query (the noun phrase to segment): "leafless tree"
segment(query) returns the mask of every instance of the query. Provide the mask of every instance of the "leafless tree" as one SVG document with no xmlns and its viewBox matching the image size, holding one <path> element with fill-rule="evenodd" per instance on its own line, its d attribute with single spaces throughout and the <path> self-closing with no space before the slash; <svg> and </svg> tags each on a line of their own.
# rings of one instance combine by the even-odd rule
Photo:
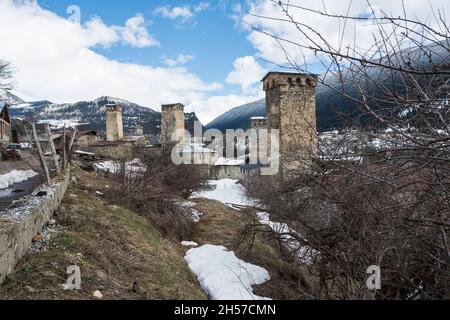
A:
<svg viewBox="0 0 450 320">
<path fill-rule="evenodd" d="M 0 89 L 8 90 L 11 89 L 12 85 L 13 69 L 12 71 L 11 65 L 8 61 L 0 59 Z"/>
<path fill-rule="evenodd" d="M 450 227 L 450 106 L 448 100 L 450 84 L 450 31 L 443 12 L 432 8 L 433 23 L 408 16 L 405 9 L 403 15 L 393 17 L 367 3 L 372 13 L 371 18 L 331 12 L 325 7 L 321 10 L 305 7 L 295 1 L 269 1 L 279 9 L 273 16 L 249 15 L 262 20 L 288 25 L 297 31 L 297 38 L 286 38 L 256 25 L 252 28 L 275 40 L 285 54 L 288 68 L 301 72 L 308 72 L 308 61 L 296 61 L 291 50 L 299 50 L 305 57 L 310 50 L 326 71 L 319 78 L 319 90 L 327 91 L 333 100 L 329 105 L 334 112 L 336 130 L 318 134 L 319 152 L 317 156 L 311 155 L 316 164 L 311 173 L 298 172 L 298 178 L 280 184 L 279 189 L 274 192 L 272 183 L 259 180 L 258 193 L 250 192 L 254 196 L 259 196 L 262 205 L 278 220 L 289 223 L 296 231 L 290 233 L 290 237 L 317 253 L 309 257 L 308 268 L 319 284 L 310 295 L 320 298 L 439 299 L 450 298 L 450 253 L 449 249 Z M 371 43 L 363 49 L 358 42 L 345 46 L 343 42 L 332 43 L 320 33 L 320 26 L 305 24 L 302 13 L 338 21 L 342 28 L 340 39 L 347 37 L 345 25 L 362 21 L 372 22 L 374 26 Z M 380 265 L 382 272 L 382 289 L 371 295 L 365 286 L 366 270 L 369 265 Z"/>
</svg>

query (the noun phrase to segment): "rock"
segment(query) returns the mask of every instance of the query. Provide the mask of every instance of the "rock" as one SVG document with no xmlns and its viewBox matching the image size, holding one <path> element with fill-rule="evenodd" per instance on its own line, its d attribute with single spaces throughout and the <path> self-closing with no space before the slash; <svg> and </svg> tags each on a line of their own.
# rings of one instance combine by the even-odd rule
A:
<svg viewBox="0 0 450 320">
<path fill-rule="evenodd" d="M 93 296 L 98 299 L 103 299 L 103 294 L 98 290 L 97 290 L 93 292 Z"/>
<path fill-rule="evenodd" d="M 48 221 L 48 225 L 52 226 L 56 224 L 56 220 L 54 219 L 52 219 Z"/>
<path fill-rule="evenodd" d="M 27 286 L 24 287 L 24 289 L 28 291 L 30 293 L 34 293 L 37 291 L 32 287 L 27 285 Z"/>
</svg>

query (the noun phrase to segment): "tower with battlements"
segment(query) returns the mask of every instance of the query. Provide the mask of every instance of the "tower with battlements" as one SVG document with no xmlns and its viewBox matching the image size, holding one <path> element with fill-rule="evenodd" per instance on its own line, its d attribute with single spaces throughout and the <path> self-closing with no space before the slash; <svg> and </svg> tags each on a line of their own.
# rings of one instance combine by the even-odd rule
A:
<svg viewBox="0 0 450 320">
<path fill-rule="evenodd" d="M 170 152 L 171 146 L 180 143 L 184 143 L 185 126 L 184 105 L 180 103 L 175 104 L 162 105 L 161 121 L 161 144 L 163 152 Z"/>
<path fill-rule="evenodd" d="M 277 72 L 270 72 L 263 79 L 263 87 L 266 94 L 266 112 L 267 116 L 266 123 L 269 134 L 273 129 L 279 129 L 279 146 L 280 176 L 285 180 L 300 172 L 309 172 L 317 153 L 316 105 L 316 96 L 317 76 L 308 74 Z"/>
<path fill-rule="evenodd" d="M 123 109 L 120 105 L 108 104 L 106 107 L 106 131 L 107 141 L 118 141 L 124 138 L 123 130 Z"/>
</svg>

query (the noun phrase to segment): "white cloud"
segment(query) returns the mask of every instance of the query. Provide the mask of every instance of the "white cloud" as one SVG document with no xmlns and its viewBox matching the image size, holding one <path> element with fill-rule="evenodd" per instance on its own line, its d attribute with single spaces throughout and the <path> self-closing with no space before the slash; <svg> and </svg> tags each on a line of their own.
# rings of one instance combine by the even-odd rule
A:
<svg viewBox="0 0 450 320">
<path fill-rule="evenodd" d="M 134 47 L 140 48 L 152 46 L 159 45 L 159 42 L 154 39 L 148 32 L 145 26 L 145 18 L 141 15 L 137 15 L 127 20 L 124 27 L 113 27 L 121 34 L 123 42 Z"/>
<path fill-rule="evenodd" d="M 209 3 L 207 2 L 201 2 L 194 7 L 194 11 L 197 13 L 201 12 L 207 9 L 208 7 L 209 9 Z"/>
<path fill-rule="evenodd" d="M 227 83 L 232 84 L 240 85 L 243 92 L 248 92 L 253 84 L 260 82 L 260 81 L 267 71 L 263 68 L 258 63 L 253 56 L 246 56 L 238 58 L 234 61 L 234 70 L 228 76 L 226 80 Z"/>
<path fill-rule="evenodd" d="M 56 102 L 73 102 L 81 100 L 93 99 L 105 95 L 115 96 L 157 109 L 160 105 L 166 103 L 181 102 L 186 104 L 207 99 L 208 94 L 222 87 L 216 83 L 206 83 L 184 68 L 164 68 L 120 62 L 106 57 L 93 51 L 91 47 L 98 46 L 107 47 L 123 41 L 136 46 L 149 45 L 149 40 L 141 28 L 143 19 L 129 19 L 124 28 L 131 33 L 124 36 L 124 32 L 117 32 L 116 28 L 105 25 L 100 18 L 95 18 L 82 25 L 76 24 L 40 7 L 35 1 L 18 2 L 10 0 L 0 0 L 0 28 L 1 58 L 11 61 L 17 71 L 16 75 L 17 91 L 32 99 L 46 99 Z"/>
<path fill-rule="evenodd" d="M 263 30 L 277 37 L 288 39 L 302 45 L 311 45 L 305 35 L 300 33 L 292 23 L 276 20 L 287 18 L 276 2 L 261 0 L 251 0 L 247 11 L 253 14 L 241 13 L 241 26 L 248 30 L 248 39 L 259 52 L 259 56 L 278 64 L 287 63 L 286 51 L 290 58 L 298 63 L 314 62 L 316 58 L 314 52 L 307 50 L 301 50 L 298 46 L 288 43 L 283 43 L 286 52 L 281 49 L 279 43 L 269 36 L 249 28 L 249 25 Z M 327 12 L 344 16 L 349 8 L 349 15 L 369 17 L 371 12 L 366 1 L 304 0 L 290 1 L 289 14 L 297 21 L 306 25 L 313 26 L 332 46 L 337 47 L 341 44 L 343 49 L 348 45 L 352 46 L 356 42 L 359 48 L 368 48 L 373 41 L 372 33 L 376 33 L 376 26 L 369 21 L 358 21 L 346 22 L 344 37 L 340 37 L 344 26 L 343 20 L 329 18 L 293 7 L 295 5 L 322 11 L 326 8 Z M 429 25 L 433 25 L 435 21 L 430 5 L 436 10 L 441 9 L 444 16 L 450 16 L 448 0 L 431 0 L 427 2 L 420 0 L 404 0 L 405 8 L 408 18 L 417 17 Z M 402 1 L 376 0 L 369 1 L 380 16 L 380 10 L 395 17 L 403 15 Z M 313 34 L 311 30 L 303 28 L 308 36 L 318 39 L 317 35 Z M 274 19 L 265 19 L 256 16 L 270 17 Z M 239 9 L 234 11 L 238 13 Z"/>
<path fill-rule="evenodd" d="M 174 58 L 170 58 L 166 56 L 163 57 L 163 61 L 167 66 L 172 67 L 183 65 L 192 60 L 195 58 L 194 55 L 186 54 L 179 54 Z"/>
<path fill-rule="evenodd" d="M 178 6 L 172 7 L 166 6 L 162 6 L 164 7 L 159 7 L 154 10 L 154 14 L 160 15 L 165 18 L 167 18 L 173 20 L 180 19 L 183 21 L 185 21 L 193 17 L 194 15 L 191 11 L 189 6 L 184 6 L 182 7 Z"/>
<path fill-rule="evenodd" d="M 192 20 L 195 16 L 197 14 L 205 10 L 209 7 L 209 2 L 201 2 L 197 4 L 192 6 L 191 5 L 175 6 L 172 7 L 168 6 L 162 6 L 155 9 L 154 12 L 155 15 L 159 15 L 165 18 L 172 20 L 178 20 L 183 23 Z"/>
</svg>

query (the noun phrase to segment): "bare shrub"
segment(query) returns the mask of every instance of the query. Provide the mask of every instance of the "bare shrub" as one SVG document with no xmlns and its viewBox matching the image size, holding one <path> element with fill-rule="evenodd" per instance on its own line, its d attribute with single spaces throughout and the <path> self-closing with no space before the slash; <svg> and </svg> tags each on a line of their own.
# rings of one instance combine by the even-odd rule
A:
<svg viewBox="0 0 450 320">
<path fill-rule="evenodd" d="M 290 58 L 296 56 L 293 47 L 301 52 L 312 50 L 325 71 L 319 79 L 320 90 L 328 92 L 331 100 L 332 126 L 325 128 L 332 131 L 318 134 L 319 148 L 317 155 L 310 155 L 315 164 L 310 173 L 298 170 L 296 178 L 276 184 L 261 179 L 248 183 L 250 194 L 259 198 L 263 208 L 272 215 L 273 220 L 290 224 L 293 230 L 290 235 L 302 245 L 312 248 L 317 252 L 306 265 L 298 258 L 298 264 L 308 268 L 316 277 L 319 286 L 310 286 L 309 294 L 318 298 L 367 299 L 448 299 L 450 295 L 450 253 L 449 249 L 450 223 L 449 213 L 450 203 L 450 111 L 448 99 L 450 79 L 450 30 L 441 11 L 432 9 L 434 17 L 432 23 L 405 15 L 394 17 L 375 9 L 367 2 L 373 14 L 373 40 L 365 49 L 357 43 L 350 45 L 332 43 L 320 34 L 320 26 L 304 24 L 302 14 L 315 15 L 324 19 L 338 20 L 343 25 L 369 19 L 361 17 L 304 7 L 295 2 L 269 1 L 279 10 L 272 16 L 251 15 L 261 20 L 276 21 L 298 31 L 298 39 L 280 37 L 258 25 L 253 29 L 273 38 L 287 56 L 287 68 L 300 72 L 307 72 L 308 61 L 295 61 Z M 367 268 L 371 265 L 380 265 L 382 274 L 382 289 L 372 293 L 366 288 Z M 301 159 L 299 155 L 289 153 L 288 157 Z M 339 35 L 344 39 L 346 28 Z M 281 242 L 286 235 L 279 235 Z"/>
<path fill-rule="evenodd" d="M 192 231 L 193 223 L 191 209 L 186 207 L 180 206 L 179 202 L 187 198 L 196 190 L 202 186 L 205 180 L 200 174 L 195 167 L 182 165 L 177 166 L 159 157 L 145 157 L 141 162 L 122 163 L 120 172 L 114 175 L 110 178 L 115 182 L 110 188 L 107 193 L 108 198 L 137 212 L 149 218 L 152 222 L 165 236 L 180 240 L 188 239 Z"/>
</svg>

